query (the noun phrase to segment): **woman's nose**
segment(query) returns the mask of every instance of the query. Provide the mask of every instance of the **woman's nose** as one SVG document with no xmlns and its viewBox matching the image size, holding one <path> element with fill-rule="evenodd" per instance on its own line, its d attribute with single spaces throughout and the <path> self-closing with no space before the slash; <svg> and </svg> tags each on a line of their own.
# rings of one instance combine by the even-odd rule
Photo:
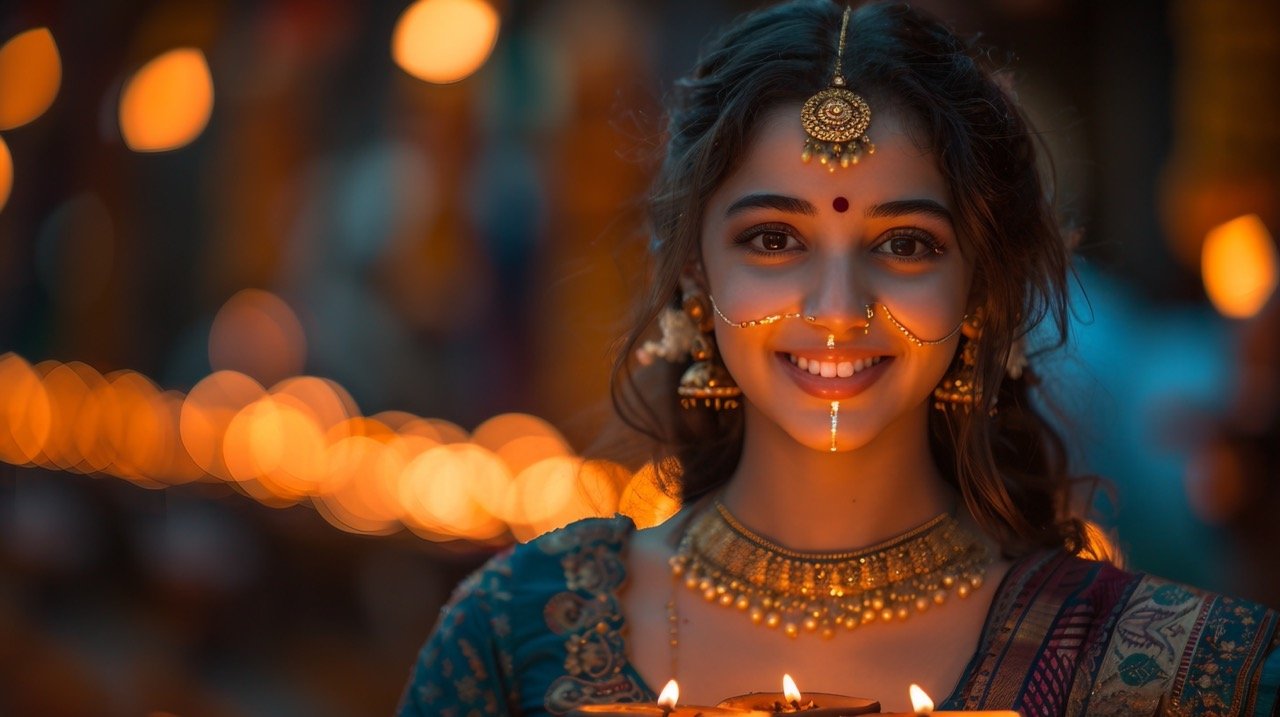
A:
<svg viewBox="0 0 1280 717">
<path fill-rule="evenodd" d="M 838 339 L 842 339 L 853 333 L 864 333 L 869 326 L 874 298 L 870 293 L 866 278 L 849 256 L 845 255 L 824 259 L 819 265 L 806 301 L 804 314 L 812 318 L 812 322 L 834 335 Z"/>
</svg>

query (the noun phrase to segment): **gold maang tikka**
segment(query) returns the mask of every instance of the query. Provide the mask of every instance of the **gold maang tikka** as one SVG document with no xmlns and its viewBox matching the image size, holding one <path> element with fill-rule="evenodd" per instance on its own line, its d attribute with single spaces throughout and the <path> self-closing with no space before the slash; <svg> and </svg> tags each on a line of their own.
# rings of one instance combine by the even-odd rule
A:
<svg viewBox="0 0 1280 717">
<path fill-rule="evenodd" d="M 816 93 L 806 101 L 801 111 L 801 121 L 807 136 L 801 159 L 807 163 L 815 156 L 833 172 L 837 163 L 842 167 L 858 163 L 863 153 L 873 154 L 876 148 L 866 133 L 871 123 L 871 110 L 863 98 L 847 88 L 842 71 L 842 61 L 851 9 L 847 6 L 843 15 L 836 57 L 834 75 L 830 86 Z"/>
</svg>

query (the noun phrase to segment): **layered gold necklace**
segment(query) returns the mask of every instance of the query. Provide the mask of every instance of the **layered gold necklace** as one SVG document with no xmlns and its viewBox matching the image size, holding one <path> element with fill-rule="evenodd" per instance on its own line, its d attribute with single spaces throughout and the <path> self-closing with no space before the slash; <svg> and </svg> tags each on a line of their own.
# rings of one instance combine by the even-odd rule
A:
<svg viewBox="0 0 1280 717">
<path fill-rule="evenodd" d="M 853 629 L 870 623 L 899 621 L 943 603 L 951 593 L 964 598 L 982 585 L 983 576 L 992 559 L 984 543 L 947 513 L 894 538 L 861 550 L 831 553 L 796 552 L 775 543 L 743 526 L 719 500 L 713 506 L 693 518 L 670 564 L 674 575 L 710 602 L 742 611 L 756 624 L 781 629 L 792 638 L 806 631 L 832 637 L 839 628 Z"/>
</svg>

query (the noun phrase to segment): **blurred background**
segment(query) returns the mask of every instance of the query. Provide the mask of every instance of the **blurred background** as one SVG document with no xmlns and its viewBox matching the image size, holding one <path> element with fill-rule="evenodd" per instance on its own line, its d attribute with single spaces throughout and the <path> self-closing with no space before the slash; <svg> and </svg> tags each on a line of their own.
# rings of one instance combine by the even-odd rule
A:
<svg viewBox="0 0 1280 717">
<path fill-rule="evenodd" d="M 720 0 L 121 1 L 14 0 L 0 9 L 0 715 L 206 716 L 390 714 L 416 652 L 455 582 L 497 549 L 587 515 L 630 514 L 641 526 L 661 521 L 678 507 L 655 489 L 651 470 L 581 457 L 608 419 L 608 364 L 642 272 L 641 197 L 660 146 L 662 97 L 713 28 L 759 2 Z M 1054 157 L 1060 206 L 1079 243 L 1071 344 L 1037 359 L 1084 471 L 1108 478 L 1114 490 L 1095 499 L 1098 524 L 1133 568 L 1280 606 L 1280 300 L 1275 298 L 1280 185 L 1280 5 L 1266 0 L 1089 1 L 1051 0 L 926 0 L 919 4 L 993 46 Z"/>
</svg>

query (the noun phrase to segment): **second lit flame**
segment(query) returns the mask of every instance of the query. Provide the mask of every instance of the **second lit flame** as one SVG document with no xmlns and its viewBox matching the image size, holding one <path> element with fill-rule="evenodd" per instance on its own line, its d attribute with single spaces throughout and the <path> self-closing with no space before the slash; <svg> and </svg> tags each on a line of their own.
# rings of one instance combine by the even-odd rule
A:
<svg viewBox="0 0 1280 717">
<path fill-rule="evenodd" d="M 926 692 L 920 687 L 914 683 L 909 686 L 910 697 L 912 704 L 913 712 L 918 715 L 928 715 L 932 713 L 934 708 L 934 703 Z"/>
<path fill-rule="evenodd" d="M 788 674 L 784 674 L 783 681 L 783 692 L 785 700 L 790 703 L 798 703 L 801 699 L 801 694 L 793 678 Z"/>
<path fill-rule="evenodd" d="M 666 685 L 658 697 L 658 703 L 661 707 L 674 709 L 677 703 L 679 695 L 679 689 L 676 680 L 672 679 Z"/>
</svg>

